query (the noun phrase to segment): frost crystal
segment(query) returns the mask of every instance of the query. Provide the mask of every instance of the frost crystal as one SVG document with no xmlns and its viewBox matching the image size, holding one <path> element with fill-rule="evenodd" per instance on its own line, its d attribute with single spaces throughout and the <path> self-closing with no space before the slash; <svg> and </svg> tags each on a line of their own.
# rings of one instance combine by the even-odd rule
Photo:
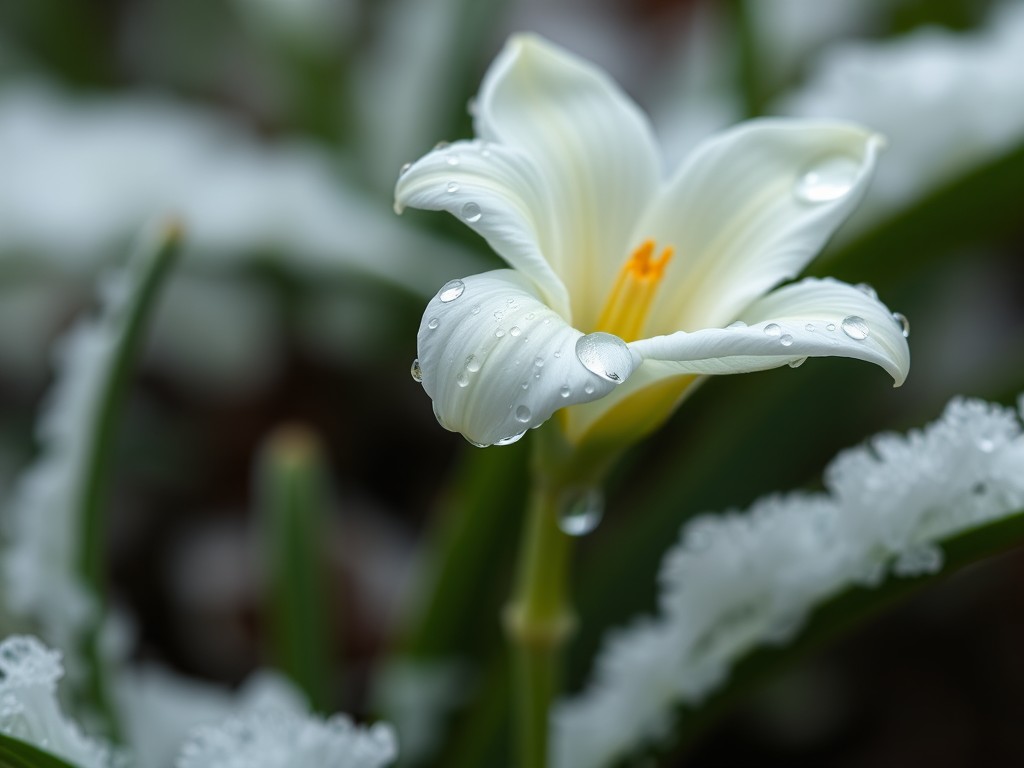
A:
<svg viewBox="0 0 1024 768">
<path fill-rule="evenodd" d="M 383 723 L 364 728 L 356 726 L 345 716 L 336 715 L 326 720 L 282 710 L 266 709 L 230 719 L 215 727 L 206 726 L 195 729 L 183 749 L 177 763 L 177 768 L 288 768 L 292 766 L 333 766 L 337 768 L 377 768 L 391 764 L 397 755 L 396 739 L 391 728 Z"/>
<path fill-rule="evenodd" d="M 954 399 L 937 422 L 906 435 L 882 434 L 834 459 L 825 473 L 826 493 L 775 495 L 760 499 L 748 511 L 703 516 L 685 525 L 679 542 L 665 554 L 661 572 L 660 612 L 606 638 L 590 687 L 577 697 L 561 704 L 554 717 L 554 760 L 558 768 L 585 768 L 608 765 L 641 745 L 663 737 L 675 704 L 697 704 L 726 680 L 733 664 L 758 645 L 788 642 L 817 605 L 851 586 L 875 586 L 890 573 L 898 577 L 934 573 L 942 567 L 940 540 L 1024 508 L 1024 440 L 1018 415 L 1009 409 L 975 400 Z"/>
<path fill-rule="evenodd" d="M 63 715 L 58 704 L 56 686 L 63 673 L 59 653 L 48 649 L 36 638 L 28 636 L 12 636 L 0 643 L 0 733 L 18 739 L 71 762 L 80 768 L 109 768 L 117 763 L 109 747 L 84 736 L 78 726 Z"/>
</svg>

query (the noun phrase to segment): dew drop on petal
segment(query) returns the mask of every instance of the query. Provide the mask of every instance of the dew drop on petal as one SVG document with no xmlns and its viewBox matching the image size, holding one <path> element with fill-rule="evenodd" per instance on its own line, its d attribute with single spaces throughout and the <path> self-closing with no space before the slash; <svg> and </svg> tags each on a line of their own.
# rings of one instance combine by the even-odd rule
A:
<svg viewBox="0 0 1024 768">
<path fill-rule="evenodd" d="M 852 315 L 844 318 L 841 325 L 842 329 L 847 336 L 856 340 L 865 340 L 869 335 L 869 329 L 867 323 L 859 316 Z"/>
<path fill-rule="evenodd" d="M 542 368 L 545 363 L 543 357 L 537 356 L 534 360 L 534 366 L 538 368 Z"/>
<path fill-rule="evenodd" d="M 872 299 L 878 299 L 877 291 L 868 283 L 861 282 L 855 285 L 855 288 Z"/>
<path fill-rule="evenodd" d="M 399 172 L 399 176 L 404 175 L 412 166 L 412 162 L 406 162 L 400 167 Z"/>
<path fill-rule="evenodd" d="M 554 359 L 560 359 L 562 354 L 560 350 L 556 350 L 553 354 Z"/>
<path fill-rule="evenodd" d="M 995 447 L 995 442 L 990 438 L 986 437 L 982 437 L 977 440 L 977 447 L 984 453 L 990 453 L 994 451 Z"/>
<path fill-rule="evenodd" d="M 480 305 L 474 305 L 471 310 L 471 314 L 476 315 L 480 313 L 481 309 Z"/>
<path fill-rule="evenodd" d="M 498 338 L 501 338 L 505 336 L 506 332 L 502 328 L 498 328 L 495 332 L 495 336 Z"/>
<path fill-rule="evenodd" d="M 443 303 L 448 303 L 457 299 L 465 292 L 465 284 L 462 280 L 456 279 L 448 282 L 442 287 L 438 295 L 439 300 Z"/>
<path fill-rule="evenodd" d="M 584 389 L 585 394 L 590 395 L 594 393 L 595 389 L 594 385 L 589 382 L 585 384 Z"/>
<path fill-rule="evenodd" d="M 815 330 L 815 327 L 813 323 L 808 323 L 804 326 L 806 331 L 810 332 Z"/>
<path fill-rule="evenodd" d="M 456 166 L 459 164 L 460 160 L 459 156 L 455 154 L 451 154 L 446 157 L 446 162 L 451 166 Z"/>
<path fill-rule="evenodd" d="M 847 195 L 855 185 L 861 165 L 853 158 L 844 156 L 837 156 L 818 161 L 799 177 L 794 188 L 794 194 L 801 202 L 813 204 L 835 201 Z"/>
<path fill-rule="evenodd" d="M 782 335 L 782 329 L 778 324 L 774 323 L 770 323 L 764 327 L 763 332 L 768 336 L 773 338 L 778 337 Z"/>
<path fill-rule="evenodd" d="M 517 442 L 526 434 L 527 430 L 520 431 L 521 432 L 507 436 L 496 441 L 494 444 L 500 446 L 506 446 Z"/>
<path fill-rule="evenodd" d="M 561 531 L 567 535 L 577 537 L 587 535 L 597 528 L 603 517 L 604 511 L 604 496 L 598 488 L 578 488 L 566 492 L 560 501 L 558 516 L 558 525 Z"/>
<path fill-rule="evenodd" d="M 509 332 L 511 336 L 515 337 L 519 337 L 522 333 L 521 329 L 517 326 L 513 326 Z"/>
<path fill-rule="evenodd" d="M 575 350 L 578 360 L 590 371 L 608 381 L 620 383 L 626 380 L 633 371 L 632 355 L 626 343 L 620 338 L 614 335 L 602 332 L 595 332 L 581 337 L 576 341 Z"/>
<path fill-rule="evenodd" d="M 515 413 L 515 419 L 521 423 L 528 423 L 533 415 L 530 408 L 524 405 L 517 406 Z"/>
<path fill-rule="evenodd" d="M 468 437 L 464 436 L 467 442 L 468 442 L 475 447 L 480 448 L 485 448 L 489 446 L 484 443 L 480 443 L 473 440 Z"/>
<path fill-rule="evenodd" d="M 442 150 L 448 148 L 451 144 L 447 141 L 438 141 L 434 146 L 434 150 Z"/>
<path fill-rule="evenodd" d="M 466 388 L 469 384 L 469 380 L 468 376 L 465 371 L 461 371 L 456 378 L 456 382 L 460 388 Z"/>
<path fill-rule="evenodd" d="M 431 330 L 435 330 L 439 325 L 439 319 L 436 317 L 432 317 L 428 322 L 427 327 Z"/>
<path fill-rule="evenodd" d="M 909 338 L 910 332 L 910 324 L 908 318 L 900 312 L 894 312 L 892 316 L 895 322 L 900 326 L 903 338 Z"/>
<path fill-rule="evenodd" d="M 454 182 L 449 182 L 446 188 L 448 193 L 454 193 L 458 191 L 459 187 L 458 183 Z"/>
<path fill-rule="evenodd" d="M 475 373 L 481 370 L 481 362 L 479 358 L 472 354 L 467 357 L 465 365 L 467 372 Z"/>
<path fill-rule="evenodd" d="M 413 380 L 417 382 L 422 382 L 422 370 L 419 359 L 417 358 L 412 361 L 410 370 L 410 374 Z"/>
<path fill-rule="evenodd" d="M 834 323 L 828 323 L 826 326 L 826 330 L 830 332 L 835 331 L 836 327 Z"/>
<path fill-rule="evenodd" d="M 794 369 L 799 367 L 803 365 L 806 361 L 808 357 L 803 357 L 791 361 L 788 363 L 789 367 Z"/>
<path fill-rule="evenodd" d="M 785 334 L 780 337 L 780 343 L 784 346 L 791 346 L 793 342 L 793 337 L 789 334 Z"/>
<path fill-rule="evenodd" d="M 472 223 L 478 222 L 482 217 L 482 212 L 480 206 L 473 202 L 468 202 L 462 206 L 461 212 L 462 216 L 466 221 Z"/>
<path fill-rule="evenodd" d="M 728 329 L 735 329 L 746 328 L 747 324 L 743 321 L 738 320 L 725 327 Z"/>
<path fill-rule="evenodd" d="M 562 398 L 565 399 L 569 398 L 572 393 L 572 390 L 570 386 L 566 384 L 561 387 L 559 393 Z"/>
</svg>

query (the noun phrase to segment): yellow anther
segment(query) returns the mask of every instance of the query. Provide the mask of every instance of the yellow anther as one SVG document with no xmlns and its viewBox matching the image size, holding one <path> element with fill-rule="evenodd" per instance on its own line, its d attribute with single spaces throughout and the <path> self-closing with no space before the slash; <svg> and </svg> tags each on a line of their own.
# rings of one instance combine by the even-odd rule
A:
<svg viewBox="0 0 1024 768">
<path fill-rule="evenodd" d="M 621 270 L 610 293 L 598 321 L 596 330 L 614 334 L 628 342 L 639 338 L 658 286 L 664 274 L 664 270 L 674 252 L 672 247 L 666 247 L 657 259 L 652 258 L 655 251 L 655 242 L 649 238 L 635 249 Z"/>
</svg>

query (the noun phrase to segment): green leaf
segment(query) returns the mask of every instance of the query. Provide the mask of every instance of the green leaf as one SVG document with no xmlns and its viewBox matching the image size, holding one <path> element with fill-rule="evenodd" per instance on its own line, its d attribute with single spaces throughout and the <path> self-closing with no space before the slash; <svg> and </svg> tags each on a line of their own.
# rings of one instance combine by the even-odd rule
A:
<svg viewBox="0 0 1024 768">
<path fill-rule="evenodd" d="M 268 560 L 270 583 L 268 609 L 273 657 L 277 665 L 305 692 L 312 707 L 321 712 L 330 711 L 330 668 L 326 550 L 329 505 L 319 442 L 311 432 L 302 426 L 285 426 L 273 433 L 267 441 L 258 465 L 257 492 L 264 552 Z"/>
<path fill-rule="evenodd" d="M 0 768 L 76 768 L 78 767 L 34 746 L 10 736 L 0 733 Z"/>
<path fill-rule="evenodd" d="M 907 577 L 891 576 L 877 588 L 856 587 L 846 590 L 817 607 L 793 642 L 781 647 L 759 647 L 753 650 L 736 665 L 724 686 L 710 696 L 699 709 L 679 708 L 676 714 L 676 726 L 673 732 L 674 751 L 683 751 L 694 743 L 705 731 L 754 687 L 778 670 L 813 651 L 864 621 L 875 616 L 923 588 L 930 586 L 979 561 L 1024 543 L 1024 510 L 998 520 L 963 532 L 938 542 L 944 553 L 945 565 L 938 574 Z"/>
<path fill-rule="evenodd" d="M 80 476 L 84 479 L 73 501 L 77 507 L 71 519 L 79 521 L 82 533 L 78 558 L 82 580 L 101 606 L 105 590 L 105 508 L 111 468 L 112 451 L 118 428 L 121 408 L 147 322 L 161 286 L 179 250 L 182 233 L 178 223 L 170 222 L 143 235 L 123 274 L 124 284 L 119 283 L 104 297 L 103 314 L 97 322 L 114 341 L 101 363 L 101 381 L 92 400 L 83 410 L 82 415 L 90 426 Z M 90 663 L 88 682 L 91 701 L 109 722 L 112 735 L 116 736 L 116 725 L 108 702 L 98 636 L 100 618 L 83 640 Z"/>
</svg>

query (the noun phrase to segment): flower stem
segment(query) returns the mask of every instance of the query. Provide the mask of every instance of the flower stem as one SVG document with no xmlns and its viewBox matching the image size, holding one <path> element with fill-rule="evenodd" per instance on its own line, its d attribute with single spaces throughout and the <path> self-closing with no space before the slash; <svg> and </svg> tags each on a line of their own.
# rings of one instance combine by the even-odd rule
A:
<svg viewBox="0 0 1024 768">
<path fill-rule="evenodd" d="M 567 580 L 571 540 L 558 528 L 557 518 L 562 488 L 535 471 L 522 543 L 516 587 L 505 613 L 505 627 L 515 658 L 516 693 L 519 727 L 520 768 L 546 768 L 548 747 L 548 711 L 557 688 L 559 653 L 572 632 L 574 620 L 568 601 Z"/>
</svg>

